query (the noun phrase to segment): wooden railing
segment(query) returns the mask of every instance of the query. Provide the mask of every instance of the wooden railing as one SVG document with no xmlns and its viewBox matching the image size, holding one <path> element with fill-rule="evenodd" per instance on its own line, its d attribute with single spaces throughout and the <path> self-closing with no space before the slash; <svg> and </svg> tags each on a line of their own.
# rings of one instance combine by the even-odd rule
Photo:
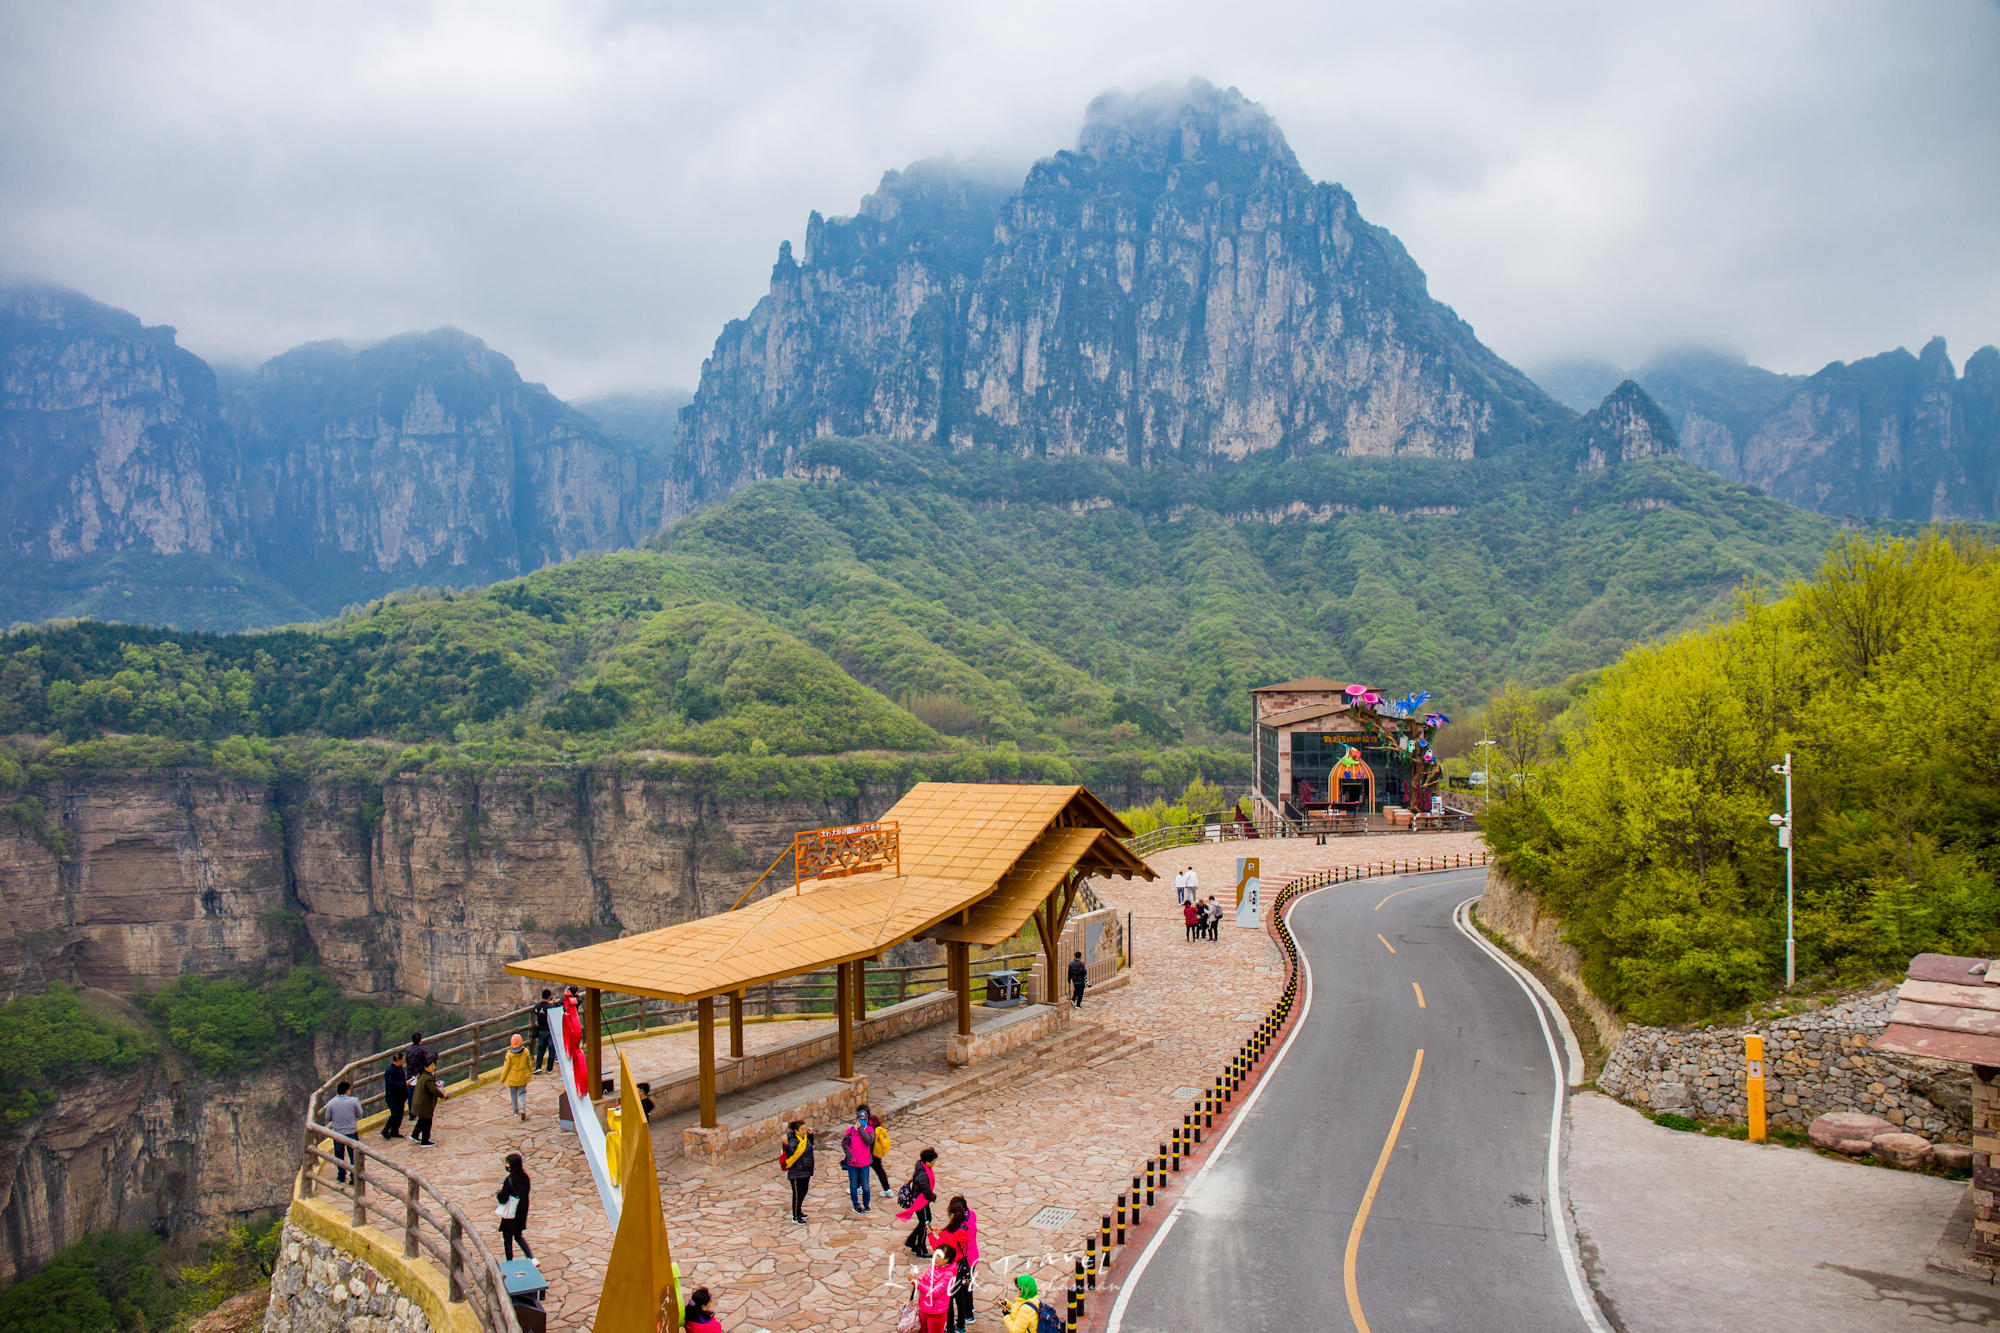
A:
<svg viewBox="0 0 2000 1333">
<path fill-rule="evenodd" d="M 1442 826 L 1432 817 L 1422 817 L 1423 825 L 1372 829 L 1365 816 L 1339 814 L 1307 818 L 1277 818 L 1262 816 L 1240 822 L 1228 810 L 1192 817 L 1187 823 L 1156 828 L 1124 840 L 1129 850 L 1142 857 L 1179 846 L 1215 841 L 1353 835 L 1371 832 L 1425 832 L 1453 828 L 1476 828 L 1469 813 L 1448 808 L 1448 815 Z"/>
<path fill-rule="evenodd" d="M 358 1229 L 374 1219 L 384 1231 L 401 1234 L 403 1257 L 414 1260 L 421 1252 L 436 1261 L 446 1274 L 448 1302 L 470 1302 L 481 1327 L 492 1333 L 520 1333 L 498 1264 L 470 1219 L 452 1201 L 419 1175 L 365 1144 L 339 1135 L 321 1125 L 309 1123 L 305 1129 L 304 1164 L 297 1185 L 300 1198 L 312 1198 L 320 1189 L 343 1195 L 350 1203 L 349 1226 Z M 349 1174 L 345 1185 L 323 1178 L 329 1163 Z M 351 1161 L 340 1161 L 326 1144 L 339 1144 L 351 1154 Z"/>
</svg>

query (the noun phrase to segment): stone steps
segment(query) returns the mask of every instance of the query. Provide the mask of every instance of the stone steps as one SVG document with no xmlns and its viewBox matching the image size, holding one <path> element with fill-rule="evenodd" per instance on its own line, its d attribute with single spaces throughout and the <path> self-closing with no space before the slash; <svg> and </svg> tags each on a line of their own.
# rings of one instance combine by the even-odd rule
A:
<svg viewBox="0 0 2000 1333">
<path fill-rule="evenodd" d="M 1132 1036 L 1094 1023 L 1076 1022 L 1066 1029 L 1021 1047 L 1006 1058 L 982 1069 L 976 1069 L 921 1091 L 888 1107 L 887 1115 L 936 1110 L 985 1091 L 1070 1070 L 1094 1068 L 1152 1045 L 1152 1038 Z"/>
</svg>

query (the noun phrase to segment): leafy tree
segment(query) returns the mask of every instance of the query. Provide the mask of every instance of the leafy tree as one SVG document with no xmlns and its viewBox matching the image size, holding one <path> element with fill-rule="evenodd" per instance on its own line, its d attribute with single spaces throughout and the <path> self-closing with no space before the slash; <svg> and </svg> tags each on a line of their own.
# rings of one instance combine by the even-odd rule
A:
<svg viewBox="0 0 2000 1333">
<path fill-rule="evenodd" d="M 131 1067 L 156 1050 L 151 1038 L 127 1025 L 108 1020 L 85 1010 L 72 989 L 53 983 L 43 994 L 18 997 L 0 1008 L 0 1109 L 9 1124 L 19 1124 L 54 1104 L 56 1088 L 65 1080 L 88 1068 L 114 1072 Z"/>
<path fill-rule="evenodd" d="M 96 1231 L 60 1252 L 44 1269 L 0 1291 L 0 1327 L 14 1333 L 133 1333 L 164 1327 L 179 1309 L 182 1296 L 162 1259 L 160 1241 L 149 1231 Z"/>
</svg>

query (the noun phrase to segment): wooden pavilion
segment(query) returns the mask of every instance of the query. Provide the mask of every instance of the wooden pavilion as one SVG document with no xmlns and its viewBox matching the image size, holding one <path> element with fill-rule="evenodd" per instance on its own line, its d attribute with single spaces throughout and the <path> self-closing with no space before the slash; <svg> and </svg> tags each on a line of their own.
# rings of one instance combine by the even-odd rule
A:
<svg viewBox="0 0 2000 1333">
<path fill-rule="evenodd" d="M 957 1031 L 971 1035 L 972 945 L 995 946 L 1035 920 L 1047 960 L 1047 1002 L 1055 1003 L 1061 973 L 1055 951 L 1084 879 L 1093 875 L 1156 878 L 1150 867 L 1122 844 L 1131 830 L 1084 786 L 919 783 L 877 822 L 800 833 L 793 841 L 794 883 L 760 900 L 715 916 L 507 965 L 508 973 L 581 988 L 589 1086 L 596 1089 L 602 1071 L 601 994 L 606 991 L 696 1005 L 701 1126 L 716 1127 L 715 998 L 728 998 L 730 1057 L 743 1057 L 744 996 L 749 987 L 834 967 L 840 1077 L 854 1077 L 854 1022 L 865 1015 L 861 968 L 893 946 L 921 937 L 946 944 L 948 985 L 957 993 Z"/>
</svg>

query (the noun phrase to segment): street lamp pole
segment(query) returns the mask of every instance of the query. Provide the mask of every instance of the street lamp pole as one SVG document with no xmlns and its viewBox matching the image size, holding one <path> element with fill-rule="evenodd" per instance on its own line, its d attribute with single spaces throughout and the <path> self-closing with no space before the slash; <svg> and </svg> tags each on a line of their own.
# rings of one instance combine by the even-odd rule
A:
<svg viewBox="0 0 2000 1333">
<path fill-rule="evenodd" d="M 1778 828 L 1779 845 L 1786 850 L 1786 985 L 1789 990 L 1795 983 L 1795 948 L 1793 903 L 1794 881 L 1793 797 L 1792 788 L 1792 755 L 1787 753 L 1783 764 L 1772 766 L 1771 771 L 1785 777 L 1785 810 L 1783 814 L 1771 814 L 1768 820 Z"/>
</svg>

